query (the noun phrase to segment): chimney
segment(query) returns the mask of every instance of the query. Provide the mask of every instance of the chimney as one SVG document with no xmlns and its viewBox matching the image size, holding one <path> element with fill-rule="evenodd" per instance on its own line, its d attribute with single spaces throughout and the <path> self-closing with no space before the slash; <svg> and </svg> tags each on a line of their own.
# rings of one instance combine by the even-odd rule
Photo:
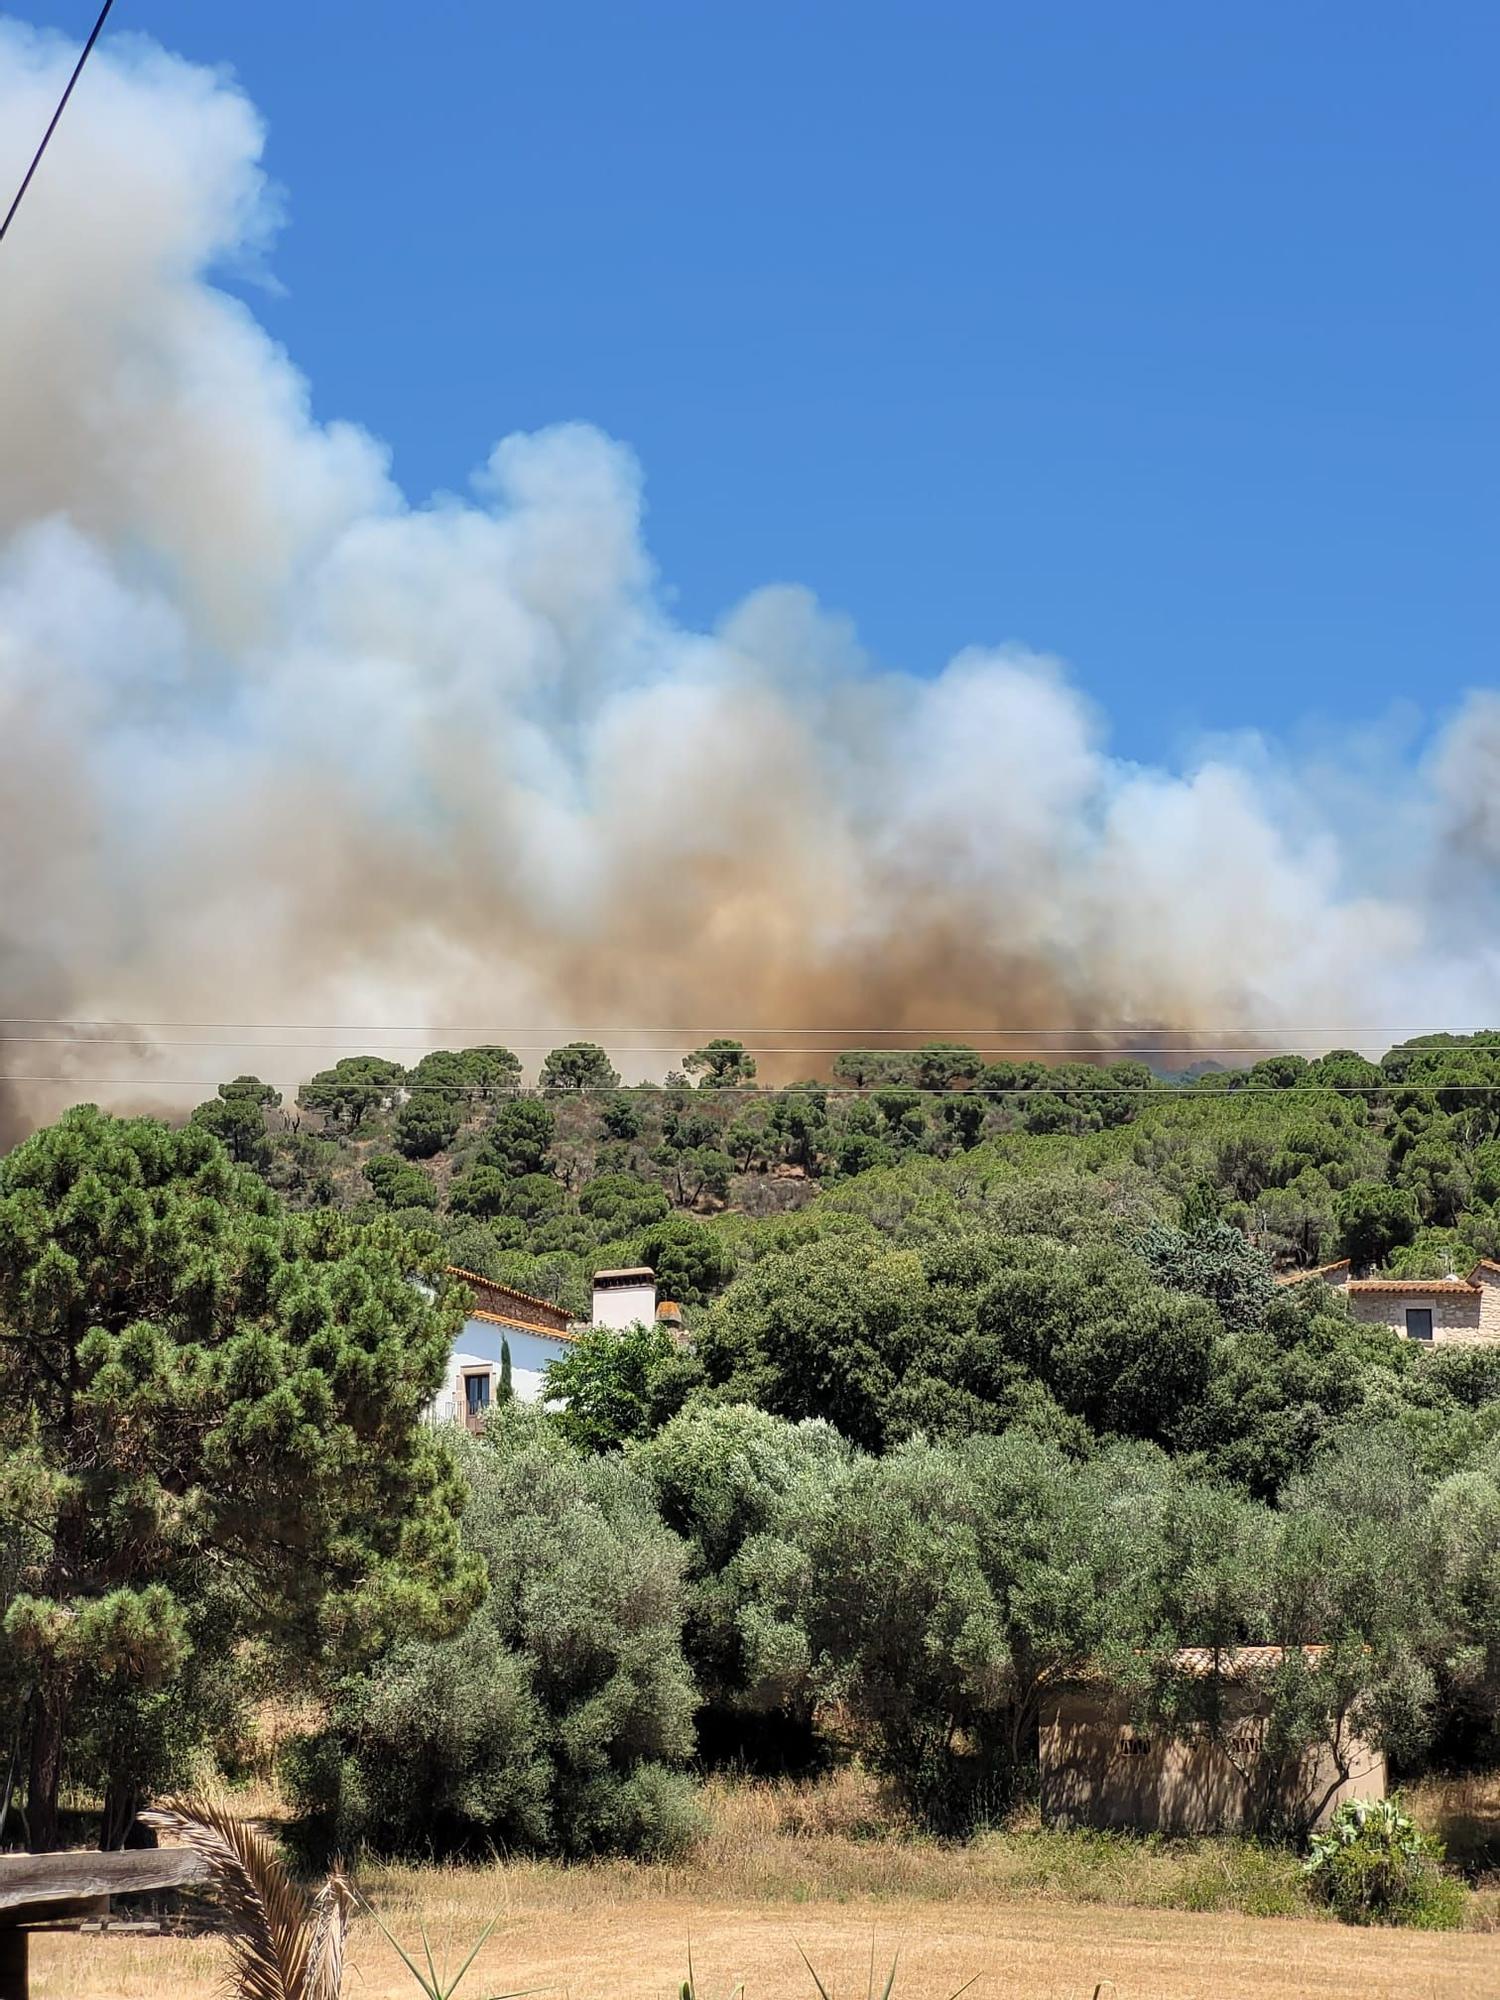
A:
<svg viewBox="0 0 1500 2000">
<path fill-rule="evenodd" d="M 622 1331 L 638 1323 L 649 1327 L 656 1319 L 656 1283 L 654 1270 L 649 1267 L 631 1268 L 596 1271 L 593 1278 L 592 1325 Z"/>
</svg>

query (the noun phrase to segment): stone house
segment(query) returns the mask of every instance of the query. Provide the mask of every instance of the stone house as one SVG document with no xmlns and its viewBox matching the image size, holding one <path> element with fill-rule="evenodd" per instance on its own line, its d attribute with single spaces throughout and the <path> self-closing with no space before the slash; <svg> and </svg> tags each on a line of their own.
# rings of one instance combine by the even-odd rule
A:
<svg viewBox="0 0 1500 2000">
<path fill-rule="evenodd" d="M 1347 1259 L 1312 1270 L 1287 1274 L 1277 1281 L 1286 1286 L 1319 1279 L 1346 1296 L 1354 1318 L 1368 1324 L 1385 1325 L 1403 1337 L 1429 1344 L 1500 1344 L 1500 1264 L 1482 1259 L 1466 1274 L 1427 1279 L 1353 1276 Z"/>
<path fill-rule="evenodd" d="M 1265 1749 L 1268 1709 L 1262 1683 L 1284 1658 L 1279 1647 L 1243 1646 L 1228 1654 L 1197 1648 L 1183 1649 L 1174 1660 L 1180 1673 L 1203 1677 L 1218 1673 L 1223 1706 L 1221 1726 L 1183 1723 L 1173 1732 L 1133 1724 L 1126 1700 L 1083 1680 L 1060 1686 L 1044 1695 L 1038 1717 L 1042 1815 L 1047 1823 L 1194 1835 L 1253 1827 L 1269 1808 L 1291 1822 L 1315 1827 L 1348 1798 L 1384 1798 L 1387 1786 L 1385 1758 L 1355 1734 L 1344 1737 L 1336 1756 L 1332 1744 L 1318 1744 L 1292 1769 L 1269 1769 Z"/>
</svg>

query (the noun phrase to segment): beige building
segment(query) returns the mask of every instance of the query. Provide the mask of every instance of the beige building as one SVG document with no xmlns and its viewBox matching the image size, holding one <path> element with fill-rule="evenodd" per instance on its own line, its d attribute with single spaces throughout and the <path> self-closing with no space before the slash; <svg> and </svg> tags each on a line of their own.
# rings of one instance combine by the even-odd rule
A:
<svg viewBox="0 0 1500 2000">
<path fill-rule="evenodd" d="M 1188 1723 L 1175 1734 L 1134 1725 L 1123 1699 L 1082 1683 L 1061 1687 L 1044 1697 L 1038 1720 L 1042 1816 L 1049 1823 L 1189 1835 L 1246 1828 L 1264 1819 L 1268 1808 L 1296 1824 L 1319 1825 L 1347 1798 L 1384 1798 L 1387 1786 L 1385 1757 L 1356 1736 L 1346 1739 L 1337 1758 L 1329 1745 L 1316 1746 L 1291 1772 L 1271 1770 L 1264 1754 L 1267 1715 L 1256 1680 L 1282 1660 L 1281 1648 L 1246 1646 L 1228 1656 L 1187 1648 L 1176 1657 L 1183 1673 L 1203 1675 L 1216 1670 L 1224 1682 L 1225 1723 L 1216 1732 Z"/>
<path fill-rule="evenodd" d="M 1353 1277 L 1348 1259 L 1312 1270 L 1284 1275 L 1277 1281 L 1285 1286 L 1319 1279 L 1347 1297 L 1353 1317 L 1368 1324 L 1386 1325 L 1403 1337 L 1431 1344 L 1500 1344 L 1500 1264 L 1481 1259 L 1466 1275 L 1430 1279 Z"/>
</svg>

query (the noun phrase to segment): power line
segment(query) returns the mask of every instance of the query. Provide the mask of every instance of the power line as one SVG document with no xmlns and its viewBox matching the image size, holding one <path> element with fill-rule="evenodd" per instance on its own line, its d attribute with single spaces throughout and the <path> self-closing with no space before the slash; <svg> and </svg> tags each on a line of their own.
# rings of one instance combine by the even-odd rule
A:
<svg viewBox="0 0 1500 2000">
<path fill-rule="evenodd" d="M 0 227 L 0 242 L 4 239 L 35 174 L 77 82 L 111 11 L 113 0 L 104 0 L 103 6 L 23 179 Z"/>
<path fill-rule="evenodd" d="M 919 1055 L 915 1037 L 939 1033 L 932 1030 L 709 1029 L 699 1028 L 644 1030 L 440 1027 L 212 1022 L 173 1023 L 48 1020 L 37 1017 L 0 1017 L 0 1028 L 34 1027 L 46 1033 L 0 1033 L 0 1043 L 64 1048 L 106 1046 L 221 1049 L 276 1054 L 322 1049 L 348 1051 L 351 1037 L 420 1036 L 427 1047 L 390 1049 L 391 1057 L 451 1051 L 441 1044 L 474 1033 L 526 1055 L 546 1054 L 585 1035 L 600 1035 L 616 1054 L 669 1056 L 700 1038 L 792 1034 L 850 1037 L 839 1043 L 750 1041 L 742 1046 L 747 1056 L 874 1054 L 896 1056 Z M 1147 1056 L 1266 1058 L 1304 1053 L 1284 1046 L 1291 1034 L 1361 1034 L 1370 1041 L 1374 1031 L 1278 1030 L 1276 1040 L 1213 1041 L 1207 1030 L 1163 1029 L 1160 1034 L 1187 1035 L 1189 1040 L 1126 1042 L 1110 1039 L 1112 1034 L 1139 1030 L 991 1030 L 941 1031 L 948 1036 L 967 1034 L 956 1046 L 968 1053 L 1018 1061 Z M 1404 1053 L 1500 1054 L 1500 1044 L 1411 1038 L 1398 1045 Z M 1044 1032 L 1090 1038 L 1028 1050 L 995 1045 L 997 1035 L 1039 1039 Z M 296 1033 L 337 1034 L 334 1041 L 248 1041 L 248 1036 L 289 1036 Z M 901 1035 L 901 1044 L 872 1045 L 867 1038 L 874 1034 Z M 177 1039 L 180 1030 L 212 1032 L 217 1040 Z M 619 1037 L 626 1032 L 654 1034 L 654 1041 L 624 1042 Z M 104 1034 L 74 1032 L 97 1027 L 124 1031 Z"/>
<path fill-rule="evenodd" d="M 144 1030 L 242 1030 L 269 1033 L 316 1032 L 322 1033 L 543 1035 L 576 1038 L 588 1035 L 615 1037 L 633 1032 L 668 1038 L 789 1034 L 854 1037 L 848 1046 L 859 1047 L 863 1036 L 1001 1037 L 1109 1037 L 1126 1034 L 1177 1034 L 1201 1038 L 1213 1035 L 1246 1036 L 1253 1031 L 1240 1027 L 1199 1026 L 1189 1023 L 1163 1023 L 1153 1027 L 1140 1021 L 1067 1027 L 972 1026 L 936 1028 L 917 1025 L 773 1026 L 647 1026 L 639 1023 L 494 1026 L 490 1023 L 463 1022 L 402 1024 L 359 1022 L 284 1023 L 220 1020 L 122 1021 L 117 1017 L 0 1017 L 0 1027 L 126 1027 Z M 1266 1035 L 1307 1037 L 1354 1036 L 1373 1038 L 1401 1032 L 1401 1023 L 1358 1027 L 1276 1027 L 1263 1030 Z M 1451 1043 L 1413 1041 L 1410 1046 L 1449 1047 Z M 1454 1033 L 1500 1032 L 1492 1030 L 1461 1030 Z"/>
<path fill-rule="evenodd" d="M 1218 1096 L 1242 1098 L 1263 1095 L 1285 1098 L 1303 1094 L 1364 1097 L 1374 1093 L 1399 1095 L 1461 1093 L 1466 1096 L 1500 1095 L 1500 1084 L 1449 1082 L 1416 1083 L 1383 1077 L 1365 1084 L 1250 1085 L 1183 1083 L 1133 1084 L 1091 1083 L 961 1086 L 918 1086 L 892 1082 L 867 1085 L 811 1080 L 761 1088 L 757 1084 L 681 1086 L 682 1095 L 688 1100 L 728 1094 L 746 1103 L 769 1103 L 781 1096 L 807 1096 L 818 1090 L 836 1098 L 875 1097 L 891 1092 L 925 1098 L 1006 1099 L 1031 1096 L 1083 1097 L 1092 1096 L 1160 1097 L 1183 1103 Z M 663 1085 L 452 1086 L 391 1081 L 387 1083 L 339 1082 L 338 1091 L 345 1095 L 361 1091 L 410 1096 L 429 1094 L 468 1101 L 573 1097 L 601 1099 L 621 1090 L 674 1095 Z M 0 1074 L 0 1084 L 65 1084 L 75 1088 L 177 1089 L 216 1090 L 213 1078 L 163 1078 L 141 1071 L 124 1076 L 92 1077 L 64 1074 Z"/>
<path fill-rule="evenodd" d="M 53 1048 L 104 1046 L 221 1049 L 275 1054 L 350 1048 L 348 1039 L 299 1042 L 285 1041 L 248 1043 L 228 1023 L 220 1029 L 220 1040 L 184 1040 L 143 1027 L 127 1033 L 108 1035 L 43 1033 L 27 1034 L 0 1033 L 0 1043 Z M 987 1047 L 983 1037 L 960 1045 L 963 1053 L 1024 1060 L 1053 1056 L 1181 1055 L 1207 1057 L 1227 1055 L 1264 1057 L 1297 1054 L 1274 1043 L 1114 1043 L 1104 1048 L 1082 1044 L 1039 1052 L 1038 1058 L 1027 1058 L 1008 1048 Z M 923 1053 L 920 1048 L 895 1046 L 869 1050 L 857 1043 L 841 1048 L 812 1043 L 795 1044 L 752 1042 L 742 1048 L 746 1056 L 781 1055 L 838 1056 L 843 1054 L 913 1056 Z M 672 1055 L 688 1037 L 673 1042 L 625 1043 L 611 1037 L 608 1047 L 617 1054 Z M 551 1054 L 561 1045 L 552 1037 L 529 1043 L 513 1033 L 505 1041 L 513 1054 Z M 1483 1047 L 1406 1043 L 1403 1050 L 1484 1054 L 1493 1052 Z M 397 1048 L 391 1055 L 424 1053 L 414 1048 Z M 364 1030 L 366 1036 L 406 1031 Z M 437 1047 L 425 1053 L 463 1053 Z"/>
</svg>

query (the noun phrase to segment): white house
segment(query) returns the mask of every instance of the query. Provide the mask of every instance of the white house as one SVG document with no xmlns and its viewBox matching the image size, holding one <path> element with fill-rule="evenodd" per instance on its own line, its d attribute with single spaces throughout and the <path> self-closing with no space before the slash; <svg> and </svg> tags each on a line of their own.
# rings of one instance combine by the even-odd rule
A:
<svg viewBox="0 0 1500 2000">
<path fill-rule="evenodd" d="M 530 1403 L 545 1400 L 545 1374 L 550 1363 L 563 1357 L 586 1328 L 572 1320 L 564 1307 L 452 1266 L 447 1274 L 467 1285 L 476 1300 L 450 1353 L 446 1381 L 427 1413 L 433 1422 L 458 1422 L 477 1432 L 500 1391 L 508 1357 L 511 1392 L 517 1400 Z M 637 1322 L 651 1324 L 658 1316 L 654 1272 L 644 1266 L 624 1271 L 600 1271 L 594 1278 L 591 1324 L 623 1331 Z M 682 1316 L 676 1306 L 663 1307 L 663 1322 L 679 1328 Z"/>
<path fill-rule="evenodd" d="M 565 1355 L 576 1338 L 567 1309 L 462 1269 L 451 1268 L 448 1275 L 465 1283 L 476 1299 L 450 1354 L 447 1378 L 429 1413 L 435 1421 L 455 1421 L 477 1431 L 498 1394 L 508 1354 L 512 1393 L 519 1401 L 541 1401 L 546 1366 Z"/>
</svg>

